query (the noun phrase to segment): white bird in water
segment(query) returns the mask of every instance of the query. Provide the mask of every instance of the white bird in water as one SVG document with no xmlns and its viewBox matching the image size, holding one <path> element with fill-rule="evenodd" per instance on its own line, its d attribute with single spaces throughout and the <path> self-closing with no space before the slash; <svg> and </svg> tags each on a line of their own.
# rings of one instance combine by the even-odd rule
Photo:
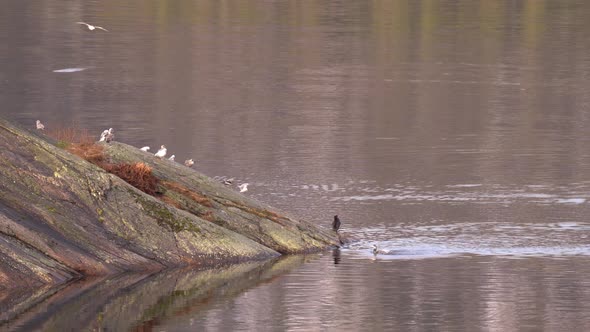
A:
<svg viewBox="0 0 590 332">
<path fill-rule="evenodd" d="M 228 186 L 232 184 L 233 182 L 233 178 L 229 179 L 227 179 L 222 181 L 224 185 L 227 185 Z"/>
<path fill-rule="evenodd" d="M 166 155 L 167 151 L 165 145 L 161 145 L 161 147 L 155 154 L 156 157 L 162 158 Z"/>
<path fill-rule="evenodd" d="M 173 161 L 175 161 L 175 155 L 174 154 L 168 158 L 168 160 Z"/>
<path fill-rule="evenodd" d="M 378 246 L 374 244 L 372 247 L 372 252 L 375 256 L 378 252 Z"/>
<path fill-rule="evenodd" d="M 193 159 L 187 159 L 189 160 L 185 160 L 184 163 L 185 166 L 190 167 L 194 165 L 194 163 Z"/>
<path fill-rule="evenodd" d="M 45 126 L 39 121 L 41 120 L 36 120 L 36 128 L 39 130 L 44 130 L 45 128 Z"/>
<path fill-rule="evenodd" d="M 140 150 L 146 152 L 150 150 L 150 147 L 149 146 L 145 146 L 141 148 L 140 149 Z"/>
<path fill-rule="evenodd" d="M 238 186 L 238 187 L 240 190 L 240 192 L 245 192 L 249 189 L 247 188 L 249 184 L 250 183 L 245 183 Z"/>
<path fill-rule="evenodd" d="M 76 22 L 77 24 L 86 25 L 89 30 L 91 31 L 97 29 L 103 30 L 108 32 L 108 30 L 102 27 L 93 25 L 83 22 Z"/>
</svg>

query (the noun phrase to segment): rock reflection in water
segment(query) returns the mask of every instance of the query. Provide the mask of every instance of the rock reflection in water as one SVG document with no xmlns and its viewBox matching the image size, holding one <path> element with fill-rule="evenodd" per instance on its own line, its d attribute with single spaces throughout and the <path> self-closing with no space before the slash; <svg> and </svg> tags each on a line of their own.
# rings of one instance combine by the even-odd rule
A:
<svg viewBox="0 0 590 332">
<path fill-rule="evenodd" d="M 34 305 L 30 302 L 23 301 L 23 305 L 31 305 L 30 309 L 19 314 L 15 311 L 12 319 L 0 326 L 0 330 L 27 331 L 37 330 L 50 331 L 71 331 L 90 330 L 109 331 L 148 330 L 169 320 L 189 316 L 207 306 L 212 299 L 228 299 L 262 283 L 268 282 L 300 265 L 304 262 L 304 256 L 291 256 L 275 260 L 240 264 L 204 270 L 192 270 L 188 268 L 166 271 L 150 275 L 142 274 L 124 274 L 107 278 L 87 279 L 71 283 L 54 294 L 49 290 L 44 290 L 48 296 Z M 4 313 L 6 319 L 10 313 Z M 20 306 L 13 304 L 15 308 Z"/>
</svg>

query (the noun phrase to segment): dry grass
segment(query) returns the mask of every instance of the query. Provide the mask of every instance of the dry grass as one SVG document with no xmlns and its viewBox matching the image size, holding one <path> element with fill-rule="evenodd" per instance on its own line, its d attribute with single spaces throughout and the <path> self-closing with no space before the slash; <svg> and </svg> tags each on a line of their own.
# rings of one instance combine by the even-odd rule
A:
<svg viewBox="0 0 590 332">
<path fill-rule="evenodd" d="M 104 147 L 98 144 L 93 142 L 89 143 L 72 143 L 67 146 L 66 150 L 88 161 L 101 167 L 106 159 L 104 152 Z"/>
<path fill-rule="evenodd" d="M 183 209 L 180 204 L 180 203 L 173 199 L 169 197 L 162 195 L 157 198 L 164 202 L 175 207 L 179 209 Z"/>
<path fill-rule="evenodd" d="M 195 202 L 201 205 L 208 207 L 212 207 L 211 201 L 206 197 L 192 191 L 180 184 L 175 182 L 163 181 L 162 184 L 166 189 L 173 191 L 182 195 L 189 198 Z"/>
<path fill-rule="evenodd" d="M 102 167 L 101 164 L 105 162 L 104 148 L 100 145 L 96 143 L 94 138 L 84 129 L 79 129 L 75 126 L 64 128 L 54 127 L 46 132 L 47 136 L 51 137 L 58 141 L 58 146 L 90 162 Z"/>
<path fill-rule="evenodd" d="M 51 137 L 59 142 L 62 142 L 68 144 L 93 144 L 96 140 L 88 132 L 88 130 L 84 129 L 79 129 L 76 127 L 58 128 L 52 128 L 47 130 L 46 133 L 47 136 Z"/>
<path fill-rule="evenodd" d="M 141 162 L 131 164 L 129 163 L 113 164 L 108 162 L 104 152 L 104 146 L 97 143 L 95 137 L 89 135 L 87 130 L 78 129 L 74 124 L 71 128 L 54 128 L 47 131 L 46 135 L 58 141 L 58 146 L 100 167 L 108 172 L 117 176 L 126 182 L 145 193 L 158 198 L 162 201 L 178 208 L 182 209 L 181 204 L 173 199 L 162 195 L 158 188 L 161 185 L 168 190 L 173 191 L 201 205 L 208 207 L 212 207 L 211 201 L 206 197 L 197 193 L 193 192 L 179 183 L 164 181 L 160 183 L 159 179 L 153 175 L 151 167 Z M 214 220 L 213 213 L 209 211 L 199 216 L 210 221 Z"/>
<path fill-rule="evenodd" d="M 124 164 L 103 164 L 102 166 L 106 171 L 115 175 L 122 179 L 136 188 L 150 195 L 155 196 L 158 192 L 158 187 L 159 179 L 153 175 L 151 167 L 141 162 L 137 163 L 131 164 L 122 163 Z"/>
<path fill-rule="evenodd" d="M 215 216 L 214 216 L 212 211 L 208 211 L 202 214 L 199 214 L 198 216 L 203 219 L 211 222 L 215 221 Z"/>
</svg>

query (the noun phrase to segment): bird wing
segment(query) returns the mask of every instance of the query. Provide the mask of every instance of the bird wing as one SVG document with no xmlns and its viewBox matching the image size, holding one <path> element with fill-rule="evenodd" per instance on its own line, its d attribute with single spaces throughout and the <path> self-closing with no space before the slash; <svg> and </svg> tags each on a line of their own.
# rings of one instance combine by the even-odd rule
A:
<svg viewBox="0 0 590 332">
<path fill-rule="evenodd" d="M 83 24 L 87 26 L 91 26 L 87 23 L 83 22 L 75 22 L 78 24 Z"/>
<path fill-rule="evenodd" d="M 99 26 L 95 26 L 96 29 L 100 29 L 105 31 L 108 32 L 108 30 L 104 28 Z"/>
</svg>

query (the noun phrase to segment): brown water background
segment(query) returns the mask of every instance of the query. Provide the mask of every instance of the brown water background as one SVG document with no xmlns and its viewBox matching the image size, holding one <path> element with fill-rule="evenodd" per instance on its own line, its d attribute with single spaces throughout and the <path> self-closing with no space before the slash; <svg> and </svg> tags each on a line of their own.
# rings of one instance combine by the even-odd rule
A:
<svg viewBox="0 0 590 332">
<path fill-rule="evenodd" d="M 177 160 L 193 158 L 199 172 L 250 184 L 248 195 L 328 227 L 335 213 L 343 220 L 342 230 L 360 240 L 338 251 L 257 266 L 236 267 L 220 272 L 174 272 L 173 277 L 125 278 L 120 290 L 111 290 L 103 281 L 70 286 L 50 310 L 38 309 L 4 328 L 12 329 L 109 330 L 206 331 L 425 330 L 450 331 L 590 331 L 590 159 L 588 130 L 590 122 L 590 5 L 584 1 L 503 0 L 279 1 L 30 1 L 6 0 L 0 11 L 0 115 L 28 127 L 40 118 L 48 127 L 73 124 L 99 134 L 105 128 L 114 127 L 117 140 L 140 147 L 166 145 Z M 189 285 L 178 295 L 179 280 L 211 280 L 229 274 L 225 282 L 203 282 L 211 286 L 206 296 L 196 291 L 204 284 Z M 115 294 L 98 301 L 87 290 L 98 291 L 104 286 Z M 106 27 L 110 32 L 84 30 L 77 20 Z M 132 304 L 139 306 L 134 314 L 114 315 Z M 382 252 L 375 257 L 369 250 L 376 243 Z"/>
</svg>

